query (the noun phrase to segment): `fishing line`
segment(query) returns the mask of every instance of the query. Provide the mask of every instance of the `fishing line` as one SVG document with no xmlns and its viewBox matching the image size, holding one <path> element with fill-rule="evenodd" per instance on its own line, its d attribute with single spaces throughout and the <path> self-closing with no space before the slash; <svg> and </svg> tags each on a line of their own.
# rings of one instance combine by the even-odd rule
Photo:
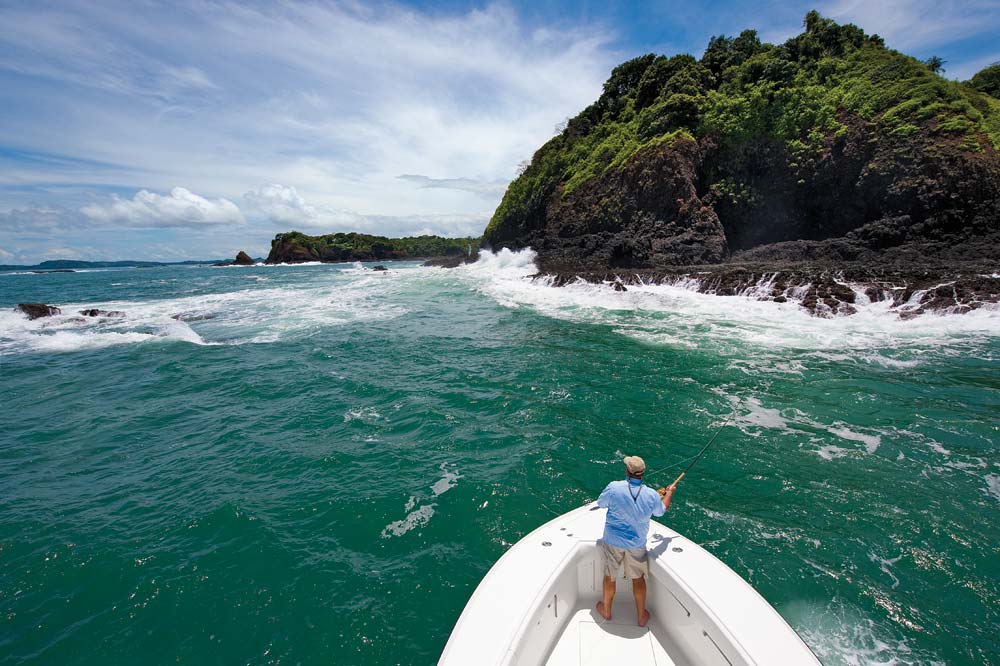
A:
<svg viewBox="0 0 1000 666">
<path fill-rule="evenodd" d="M 695 455 L 686 459 L 656 470 L 646 476 L 651 476 L 661 472 L 678 466 L 690 460 L 690 463 L 679 476 L 675 479 L 671 485 L 678 484 L 716 440 L 723 430 L 729 425 L 736 413 L 742 401 L 742 396 L 734 406 L 732 411 L 723 424 L 719 427 L 711 438 L 703 448 Z"/>
<path fill-rule="evenodd" d="M 680 466 L 684 464 L 689 463 L 682 473 L 675 479 L 674 484 L 679 483 L 690 470 L 712 445 L 721 433 L 732 421 L 743 401 L 741 396 L 735 404 L 732 411 L 723 423 L 698 453 L 655 470 L 643 476 L 649 477 Z M 528 478 L 530 474 L 527 470 L 528 459 L 526 459 L 522 470 L 525 490 L 532 490 L 528 484 Z M 562 514 L 539 500 L 538 504 L 554 515 L 558 516 Z M 577 487 L 582 490 L 582 486 Z"/>
</svg>

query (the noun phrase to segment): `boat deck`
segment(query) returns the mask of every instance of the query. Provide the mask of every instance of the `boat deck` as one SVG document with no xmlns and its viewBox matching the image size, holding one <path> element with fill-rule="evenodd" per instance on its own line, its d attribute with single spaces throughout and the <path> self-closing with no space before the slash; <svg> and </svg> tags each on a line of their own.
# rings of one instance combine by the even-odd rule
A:
<svg viewBox="0 0 1000 666">
<path fill-rule="evenodd" d="M 618 663 L 634 666 L 687 666 L 687 662 L 672 659 L 664 644 L 662 633 L 652 621 L 648 627 L 638 627 L 636 620 L 636 613 L 630 594 L 628 599 L 616 599 L 612 620 L 608 621 L 603 618 L 593 609 L 577 609 L 567 623 L 546 661 L 546 666 L 594 666 Z"/>
<path fill-rule="evenodd" d="M 604 529 L 605 510 L 592 503 L 551 520 L 517 542 L 488 572 L 469 600 L 443 652 L 439 666 L 555 666 L 624 663 L 634 666 L 820 666 L 819 662 L 778 613 L 743 579 L 707 551 L 667 527 L 652 521 L 647 545 L 650 563 L 647 604 L 652 615 L 648 629 L 637 625 L 631 582 L 619 568 L 612 621 L 606 621 L 593 609 L 603 589 L 604 563 L 598 544 Z"/>
</svg>

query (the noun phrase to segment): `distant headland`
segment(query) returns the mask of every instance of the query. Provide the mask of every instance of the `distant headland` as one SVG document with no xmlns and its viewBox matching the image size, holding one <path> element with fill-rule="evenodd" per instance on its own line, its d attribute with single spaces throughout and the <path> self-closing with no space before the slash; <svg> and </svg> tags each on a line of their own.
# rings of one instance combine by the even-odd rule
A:
<svg viewBox="0 0 1000 666">
<path fill-rule="evenodd" d="M 271 249 L 265 261 L 270 264 L 283 263 L 321 262 L 332 263 L 351 261 L 416 260 L 458 258 L 475 256 L 479 251 L 480 239 L 473 237 L 451 238 L 429 235 L 395 238 L 357 233 L 338 233 L 316 236 L 311 236 L 295 231 L 275 235 L 271 245 Z"/>
</svg>

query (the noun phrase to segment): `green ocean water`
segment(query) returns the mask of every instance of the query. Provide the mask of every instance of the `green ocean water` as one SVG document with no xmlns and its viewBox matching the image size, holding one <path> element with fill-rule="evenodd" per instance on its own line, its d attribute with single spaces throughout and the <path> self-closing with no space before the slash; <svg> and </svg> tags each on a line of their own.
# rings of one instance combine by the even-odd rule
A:
<svg viewBox="0 0 1000 666">
<path fill-rule="evenodd" d="M 575 285 L 559 289 L 529 280 L 530 254 L 489 256 L 477 265 L 448 271 L 399 262 L 384 274 L 349 265 L 129 269 L 60 274 L 0 274 L 0 664 L 434 664 L 474 586 L 511 544 L 552 516 L 584 503 L 621 474 L 621 455 L 639 454 L 655 469 L 693 455 L 736 408 L 733 420 L 679 489 L 665 522 L 705 546 L 762 592 L 826 664 L 1000 664 L 1000 367 L 1000 310 L 902 320 L 876 303 L 852 317 L 820 320 L 786 304 L 698 294 L 679 287 L 637 287 L 622 295 L 605 286 Z M 22 300 L 62 305 L 63 316 L 30 322 L 9 309 Z M 83 319 L 73 315 L 84 306 L 123 310 L 123 318 Z"/>
</svg>

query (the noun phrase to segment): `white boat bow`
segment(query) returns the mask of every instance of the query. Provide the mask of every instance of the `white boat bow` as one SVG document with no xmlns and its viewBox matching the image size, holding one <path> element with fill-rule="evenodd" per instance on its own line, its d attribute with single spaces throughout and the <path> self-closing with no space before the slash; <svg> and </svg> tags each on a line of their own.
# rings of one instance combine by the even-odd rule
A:
<svg viewBox="0 0 1000 666">
<path fill-rule="evenodd" d="M 652 616 L 646 628 L 638 627 L 630 581 L 619 571 L 612 620 L 606 621 L 593 609 L 602 591 L 603 563 L 597 543 L 603 532 L 606 511 L 593 503 L 562 515 L 526 535 L 501 557 L 478 586 L 456 624 L 439 661 L 439 666 L 550 666 L 621 663 L 633 666 L 776 666 L 819 665 L 819 661 L 774 608 L 742 578 L 703 548 L 656 521 L 651 522 L 647 545 L 650 552 L 647 607 Z"/>
</svg>

